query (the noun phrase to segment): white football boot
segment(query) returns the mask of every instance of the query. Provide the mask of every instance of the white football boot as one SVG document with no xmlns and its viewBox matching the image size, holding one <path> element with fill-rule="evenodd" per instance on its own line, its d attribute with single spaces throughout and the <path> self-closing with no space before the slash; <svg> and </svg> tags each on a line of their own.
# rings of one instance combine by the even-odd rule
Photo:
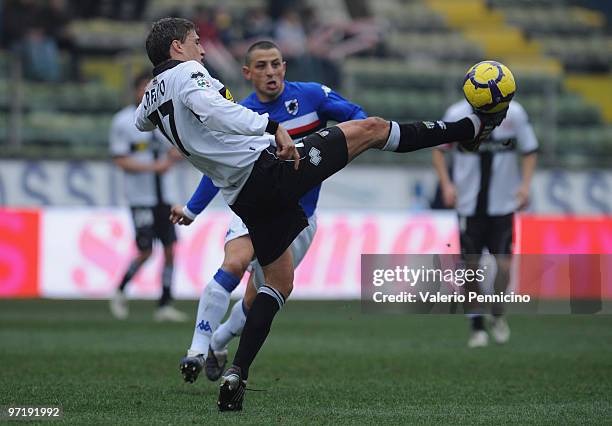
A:
<svg viewBox="0 0 612 426">
<path fill-rule="evenodd" d="M 489 338 L 487 332 L 483 330 L 474 330 L 471 334 L 467 344 L 468 348 L 473 348 L 484 347 L 488 346 Z"/>
<path fill-rule="evenodd" d="M 116 290 L 112 297 L 109 301 L 109 305 L 111 313 L 116 319 L 123 320 L 127 319 L 129 312 L 127 299 L 124 293 L 118 290 Z"/>
<path fill-rule="evenodd" d="M 508 325 L 506 320 L 502 317 L 494 317 L 490 329 L 491 333 L 496 343 L 501 344 L 508 343 L 510 336 L 510 329 Z"/>
<path fill-rule="evenodd" d="M 185 322 L 188 320 L 188 316 L 184 313 L 178 310 L 170 305 L 165 305 L 157 309 L 154 314 L 154 320 L 158 322 Z"/>
</svg>

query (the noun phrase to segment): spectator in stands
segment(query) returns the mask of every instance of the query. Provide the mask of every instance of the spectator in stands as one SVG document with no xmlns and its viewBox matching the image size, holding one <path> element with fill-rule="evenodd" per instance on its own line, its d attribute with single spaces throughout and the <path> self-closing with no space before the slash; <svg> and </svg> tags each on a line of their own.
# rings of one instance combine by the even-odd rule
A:
<svg viewBox="0 0 612 426">
<path fill-rule="evenodd" d="M 232 28 L 232 17 L 220 8 L 214 10 L 204 6 L 200 6 L 195 9 L 195 16 L 191 19 L 196 25 L 203 46 L 206 52 L 207 67 L 213 76 L 223 75 L 225 80 L 231 84 L 243 81 L 240 71 L 240 64 L 234 57 L 229 49 L 233 41 Z"/>
<path fill-rule="evenodd" d="M 14 0 L 6 4 L 6 12 L 5 17 L 7 40 L 11 49 L 19 56 L 23 63 L 24 74 L 28 79 L 43 81 L 59 81 L 61 77 L 58 45 L 57 41 L 48 30 L 49 23 L 46 5 L 34 0 Z"/>
<path fill-rule="evenodd" d="M 273 36 L 274 30 L 274 26 L 272 21 L 263 8 L 257 7 L 247 11 L 244 24 L 244 39 L 251 40 L 254 42 L 260 39 L 269 38 Z"/>
<path fill-rule="evenodd" d="M 306 53 L 307 45 L 307 36 L 299 15 L 297 11 L 293 9 L 285 9 L 285 10 L 276 24 L 274 34 L 275 39 L 280 43 L 280 48 L 284 53 L 285 57 L 291 59 L 298 59 Z"/>
<path fill-rule="evenodd" d="M 218 42 L 218 30 L 214 18 L 214 14 L 211 8 L 203 5 L 198 5 L 194 11 L 195 14 L 191 20 L 192 20 L 198 29 L 198 32 L 202 41 L 206 43 Z"/>
</svg>

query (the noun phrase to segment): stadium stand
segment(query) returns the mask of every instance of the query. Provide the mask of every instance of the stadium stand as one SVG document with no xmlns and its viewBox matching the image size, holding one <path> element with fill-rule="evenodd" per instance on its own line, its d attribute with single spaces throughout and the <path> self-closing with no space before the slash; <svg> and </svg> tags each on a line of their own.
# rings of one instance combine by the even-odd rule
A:
<svg viewBox="0 0 612 426">
<path fill-rule="evenodd" d="M 100 5 L 97 16 L 84 16 L 81 8 L 74 8 L 74 2 L 65 4 L 62 36 L 48 30 L 52 40 L 58 43 L 60 80 L 50 81 L 30 76 L 20 55 L 9 25 L 3 22 L 0 58 L 0 143 L 3 155 L 105 157 L 109 118 L 129 97 L 131 75 L 148 66 L 141 48 L 150 21 L 169 14 L 204 20 L 207 34 L 214 34 L 215 40 L 204 40 L 213 73 L 222 77 L 238 98 L 246 94 L 247 87 L 242 81 L 238 68 L 246 45 L 256 37 L 266 36 L 270 24 L 252 31 L 253 16 L 258 15 L 265 22 L 272 22 L 286 3 L 300 12 L 310 45 L 310 60 L 290 59 L 288 78 L 306 78 L 332 84 L 353 100 L 363 105 L 370 114 L 405 120 L 440 116 L 448 104 L 460 97 L 460 78 L 471 63 L 487 57 L 503 60 L 515 71 L 519 90 L 517 97 L 527 109 L 533 119 L 545 153 L 556 162 L 603 164 L 612 157 L 612 97 L 601 94 L 612 93 L 612 39 L 606 14 L 568 0 L 385 0 L 356 2 L 307 0 L 289 2 L 256 0 L 226 0 L 221 7 L 213 0 L 151 0 L 134 3 L 129 12 L 107 11 Z M 362 43 L 353 51 L 340 44 L 348 39 Z M 327 29 L 331 37 L 314 39 Z M 386 161 L 387 156 L 376 156 L 376 162 Z M 3 19 L 12 11 L 4 6 Z M 366 156 L 361 161 L 370 162 L 373 157 Z"/>
</svg>

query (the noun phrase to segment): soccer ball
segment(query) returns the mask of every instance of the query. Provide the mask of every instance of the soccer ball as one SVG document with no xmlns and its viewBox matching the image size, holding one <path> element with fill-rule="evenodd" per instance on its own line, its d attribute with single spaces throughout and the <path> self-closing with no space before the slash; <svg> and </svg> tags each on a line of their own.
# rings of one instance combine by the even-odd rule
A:
<svg viewBox="0 0 612 426">
<path fill-rule="evenodd" d="M 464 80 L 463 91 L 466 99 L 474 109 L 480 112 L 491 113 L 495 113 L 503 110 L 507 108 L 515 93 L 516 87 L 514 78 L 510 70 L 504 65 L 495 61 L 484 61 L 476 64 L 469 69 Z"/>
</svg>

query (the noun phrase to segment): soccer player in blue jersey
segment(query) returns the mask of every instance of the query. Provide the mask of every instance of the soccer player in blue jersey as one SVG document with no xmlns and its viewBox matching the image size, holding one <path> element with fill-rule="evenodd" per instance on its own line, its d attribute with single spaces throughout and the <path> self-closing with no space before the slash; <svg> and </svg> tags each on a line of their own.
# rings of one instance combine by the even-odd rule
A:
<svg viewBox="0 0 612 426">
<path fill-rule="evenodd" d="M 200 298 L 192 344 L 185 357 L 181 360 L 180 368 L 185 381 L 194 382 L 205 365 L 208 378 L 213 381 L 219 379 L 227 360 L 227 345 L 232 338 L 240 334 L 245 323 L 248 310 L 257 293 L 257 287 L 264 283 L 263 271 L 254 257 L 254 249 L 246 227 L 237 215 L 234 214 L 226 237 L 224 261 L 214 277 L 205 288 Z M 296 142 L 300 139 L 326 127 L 329 120 L 340 122 L 368 117 L 360 107 L 348 101 L 326 86 L 316 83 L 289 82 L 285 80 L 286 64 L 278 47 L 270 41 L 261 41 L 252 45 L 247 52 L 243 69 L 244 77 L 253 83 L 254 91 L 240 104 L 260 114 L 268 113 L 270 118 L 281 123 Z M 308 219 L 308 225 L 291 244 L 295 268 L 302 260 L 314 237 L 316 226 L 315 210 L 321 186 L 320 184 L 308 191 L 299 201 Z M 172 218 L 175 223 L 189 225 L 219 191 L 207 176 L 203 177 L 198 187 L 186 207 L 175 206 L 172 211 Z M 220 322 L 229 306 L 230 294 L 239 283 L 243 275 L 249 267 L 252 271 L 244 298 L 235 304 L 227 321 L 219 327 Z M 309 153 L 309 161 L 316 162 L 319 157 L 314 147 Z"/>
</svg>

